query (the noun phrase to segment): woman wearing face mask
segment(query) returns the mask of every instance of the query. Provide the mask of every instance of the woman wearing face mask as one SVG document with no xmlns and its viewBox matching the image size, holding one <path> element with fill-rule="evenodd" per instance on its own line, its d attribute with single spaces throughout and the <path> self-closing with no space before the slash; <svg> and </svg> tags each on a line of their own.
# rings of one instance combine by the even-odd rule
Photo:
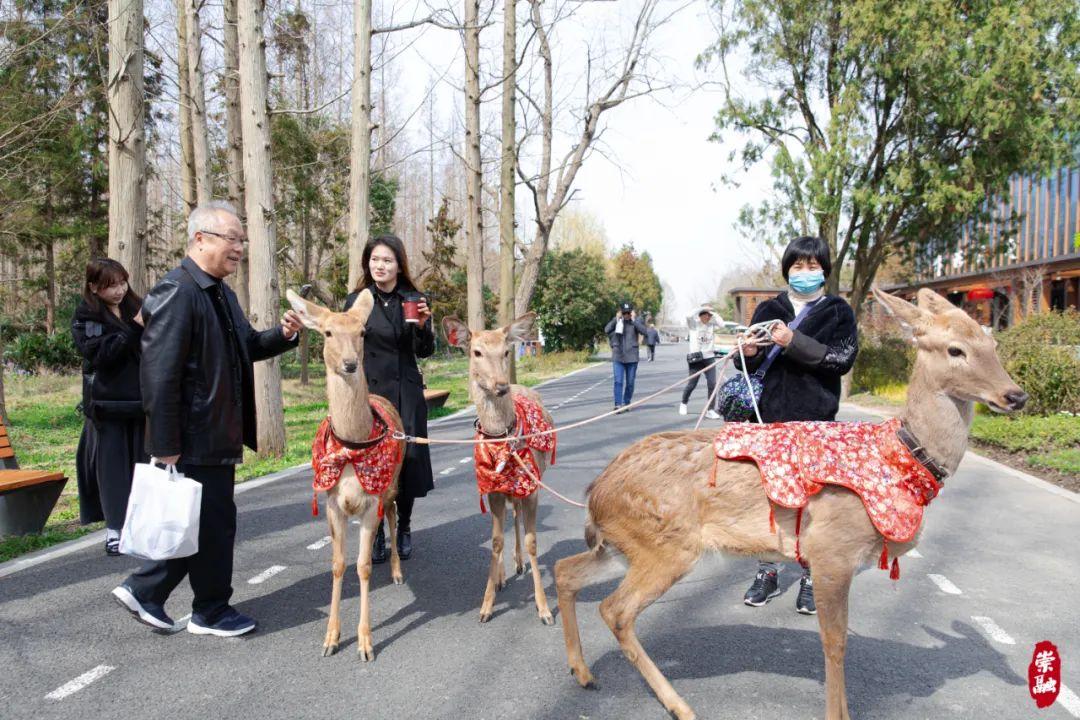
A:
<svg viewBox="0 0 1080 720">
<path fill-rule="evenodd" d="M 759 305 L 753 314 L 752 323 L 780 320 L 771 333 L 771 339 L 781 350 L 765 374 L 759 408 L 763 422 L 812 421 L 834 421 L 838 410 L 842 376 L 853 366 L 859 348 L 854 313 L 844 299 L 824 293 L 824 284 L 831 271 L 830 247 L 821 238 L 804 236 L 791 240 L 782 257 L 782 272 L 789 289 Z M 744 597 L 745 605 L 762 606 L 779 593 L 778 584 L 779 563 L 761 562 L 752 585 Z M 795 608 L 802 614 L 816 614 L 810 571 L 807 566 L 803 571 Z M 751 374 L 761 365 L 769 349 L 744 345 L 747 369 Z M 797 329 L 788 326 L 801 314 Z"/>
<path fill-rule="evenodd" d="M 147 460 L 143 443 L 144 425 L 139 374 L 142 321 L 139 312 L 143 301 L 129 288 L 127 272 L 121 264 L 111 259 L 95 259 L 88 262 L 82 301 L 76 309 L 72 324 L 73 339 L 83 357 L 83 411 L 86 417 L 77 452 L 77 469 L 81 520 L 84 524 L 104 520 L 106 525 L 105 554 L 118 555 L 120 534 L 125 518 L 134 465 Z"/>
<path fill-rule="evenodd" d="M 370 393 L 387 398 L 400 413 L 406 435 L 427 437 L 427 407 L 423 392 L 423 381 L 416 359 L 431 356 L 435 350 L 431 311 L 426 300 L 417 290 L 410 275 L 405 247 L 400 239 L 392 235 L 383 235 L 370 239 L 362 253 L 364 275 L 357 289 L 346 297 L 345 311 L 352 306 L 361 291 L 369 290 L 373 294 L 374 306 L 365 329 L 363 366 Z M 414 499 L 426 496 L 434 487 L 429 446 L 420 444 L 408 443 L 399 479 L 399 490 L 395 503 L 398 511 L 397 548 L 402 560 L 410 559 L 413 550 L 411 539 L 411 521 Z M 386 546 L 384 524 L 380 523 L 373 545 L 372 563 L 384 563 L 389 557 Z M 404 302 L 419 299 L 417 315 L 412 321 L 406 321 Z"/>
</svg>

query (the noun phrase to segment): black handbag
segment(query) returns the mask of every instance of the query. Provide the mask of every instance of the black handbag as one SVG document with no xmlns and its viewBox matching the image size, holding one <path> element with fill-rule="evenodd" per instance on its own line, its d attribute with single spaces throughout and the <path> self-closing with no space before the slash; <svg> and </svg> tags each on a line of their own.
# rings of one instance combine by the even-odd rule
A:
<svg viewBox="0 0 1080 720">
<path fill-rule="evenodd" d="M 699 351 L 687 353 L 687 363 L 692 364 L 702 362 L 704 361 L 703 353 Z"/>
</svg>

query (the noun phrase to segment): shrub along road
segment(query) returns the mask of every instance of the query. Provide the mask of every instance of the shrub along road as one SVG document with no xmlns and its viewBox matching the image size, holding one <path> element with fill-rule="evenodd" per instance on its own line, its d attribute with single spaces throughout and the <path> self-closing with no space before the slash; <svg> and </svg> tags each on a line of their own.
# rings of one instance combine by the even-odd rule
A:
<svg viewBox="0 0 1080 720">
<path fill-rule="evenodd" d="M 414 527 L 415 556 L 404 564 L 406 585 L 392 586 L 387 565 L 375 567 L 372 581 L 372 620 L 377 660 L 365 665 L 354 656 L 359 587 L 353 571 L 346 572 L 341 652 L 330 658 L 320 658 L 331 584 L 325 517 L 310 517 L 310 476 L 305 472 L 241 494 L 234 602 L 261 622 L 257 633 L 235 640 L 152 633 L 114 605 L 107 593 L 135 565 L 132 560 L 106 558 L 96 546 L 0 578 L 0 714 L 5 718 L 157 717 L 314 718 L 353 716 L 384 718 L 656 718 L 667 717 L 635 670 L 626 662 L 596 610 L 612 583 L 583 591 L 579 611 L 586 657 L 602 685 L 599 691 L 581 691 L 567 673 L 560 627 L 541 626 L 532 604 L 529 576 L 510 579 L 489 625 L 476 623 L 489 557 L 490 517 L 480 515 L 468 449 L 441 445 L 433 450 L 437 490 L 417 504 Z M 1074 608 L 1080 581 L 1073 545 L 1080 530 L 1080 502 L 1017 479 L 1010 471 L 970 455 L 929 510 L 919 555 L 902 558 L 899 583 L 873 568 L 854 579 L 847 671 L 852 716 L 861 719 L 1027 717 L 1036 715 L 1025 682 L 1034 642 L 1050 639 L 1063 653 L 1065 685 L 1080 690 L 1080 632 Z M 740 599 L 754 572 L 753 561 L 708 559 L 642 616 L 638 626 L 643 645 L 702 718 L 749 716 L 801 720 L 823 716 L 823 667 L 816 620 L 794 612 L 793 569 L 782 574 L 785 593 L 760 610 L 743 606 Z M 561 436 L 557 464 L 544 479 L 575 499 L 618 451 L 649 432 L 691 427 L 696 417 L 676 415 L 676 393 L 649 406 Z M 542 387 L 543 397 L 562 425 L 611 408 L 610 367 L 603 363 Z M 538 542 L 550 602 L 555 599 L 550 570 L 555 560 L 581 550 L 584 513 L 546 494 L 541 503 Z M 685 374 L 684 346 L 661 346 L 656 364 L 642 363 L 638 377 L 639 398 Z M 464 415 L 433 426 L 435 437 L 470 436 L 472 418 Z M 1080 702 L 1070 691 L 1040 718 L 1080 717 Z M 167 607 L 177 619 L 189 612 L 190 591 L 182 584 Z M 700 385 L 690 407 L 699 410 L 705 392 Z M 350 558 L 355 558 L 357 528 L 351 526 Z"/>
</svg>

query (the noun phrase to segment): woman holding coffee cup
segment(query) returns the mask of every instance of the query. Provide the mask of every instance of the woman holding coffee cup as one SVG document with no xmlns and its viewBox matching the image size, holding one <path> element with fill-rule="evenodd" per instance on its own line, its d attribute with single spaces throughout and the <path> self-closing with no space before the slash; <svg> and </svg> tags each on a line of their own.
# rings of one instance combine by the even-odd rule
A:
<svg viewBox="0 0 1080 720">
<path fill-rule="evenodd" d="M 428 357 L 434 352 L 434 336 L 431 311 L 423 294 L 418 291 L 409 273 L 407 255 L 402 241 L 394 235 L 382 235 L 369 240 L 362 253 L 364 276 L 359 285 L 345 300 L 345 310 L 352 306 L 361 291 L 371 291 L 375 305 L 367 322 L 364 340 L 364 369 L 370 392 L 387 398 L 401 414 L 405 434 L 420 437 L 427 437 L 427 407 L 423 392 L 423 381 L 416 359 Z M 407 560 L 412 554 L 411 533 L 411 517 L 415 498 L 425 496 L 434 487 L 429 446 L 410 443 L 406 447 L 396 503 L 398 516 L 397 545 L 400 557 Z M 388 559 L 384 528 L 381 523 L 374 542 L 372 563 L 382 563 Z"/>
</svg>

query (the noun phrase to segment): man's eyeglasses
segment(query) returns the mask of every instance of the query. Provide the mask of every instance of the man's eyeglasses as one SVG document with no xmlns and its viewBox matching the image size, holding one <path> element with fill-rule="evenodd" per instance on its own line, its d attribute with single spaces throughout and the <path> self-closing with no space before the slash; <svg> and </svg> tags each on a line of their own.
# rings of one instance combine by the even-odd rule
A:
<svg viewBox="0 0 1080 720">
<path fill-rule="evenodd" d="M 227 235 L 205 230 L 199 230 L 202 234 L 210 235 L 221 238 L 234 245 L 242 246 L 247 244 L 247 237 L 238 237 Z"/>
</svg>

